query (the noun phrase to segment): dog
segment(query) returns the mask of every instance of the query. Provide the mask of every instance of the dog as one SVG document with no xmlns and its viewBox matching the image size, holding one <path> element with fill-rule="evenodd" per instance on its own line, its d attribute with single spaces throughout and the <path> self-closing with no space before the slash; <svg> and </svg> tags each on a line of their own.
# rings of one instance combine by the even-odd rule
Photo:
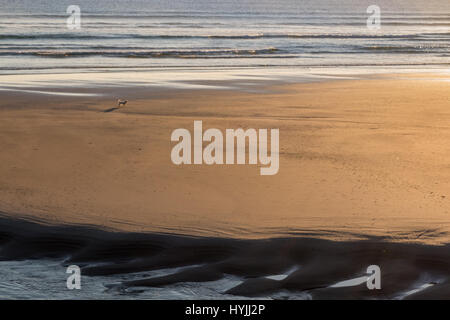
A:
<svg viewBox="0 0 450 320">
<path fill-rule="evenodd" d="M 118 99 L 117 102 L 118 107 L 123 106 L 125 106 L 127 104 L 128 100 L 124 100 Z"/>
</svg>

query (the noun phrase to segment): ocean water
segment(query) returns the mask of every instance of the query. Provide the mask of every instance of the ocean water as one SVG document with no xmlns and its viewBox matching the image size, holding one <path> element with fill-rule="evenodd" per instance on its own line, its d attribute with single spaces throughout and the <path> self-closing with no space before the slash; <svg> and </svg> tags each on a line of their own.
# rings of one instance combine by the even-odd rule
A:
<svg viewBox="0 0 450 320">
<path fill-rule="evenodd" d="M 393 67 L 447 68 L 450 64 L 450 1 L 446 0 L 372 0 L 368 1 L 344 0 L 238 0 L 169 0 L 165 1 L 153 0 L 86 0 L 72 1 L 0 0 L 0 74 L 76 72 L 191 68 L 195 69 L 252 67 L 259 68 L 284 67 L 301 69 L 319 67 L 332 68 L 384 66 Z M 79 5 L 81 12 L 81 27 L 78 31 L 67 28 L 67 7 L 73 4 Z M 377 4 L 381 10 L 381 27 L 378 31 L 367 28 L 367 6 Z"/>
<path fill-rule="evenodd" d="M 239 299 L 244 297 L 224 295 L 223 292 L 242 282 L 242 279 L 235 277 L 229 277 L 216 281 L 212 281 L 204 284 L 186 283 L 177 284 L 160 288 L 121 288 L 118 284 L 123 281 L 140 279 L 146 277 L 159 277 L 178 272 L 181 268 L 162 269 L 150 272 L 144 272 L 125 275 L 119 275 L 96 277 L 87 277 L 81 276 L 81 289 L 68 289 L 66 283 L 69 276 L 66 272 L 66 268 L 57 260 L 42 259 L 38 260 L 10 261 L 0 261 L 0 300 L 9 299 L 13 300 L 18 299 L 71 299 L 75 300 L 80 299 L 121 299 L 195 299 L 199 297 L 203 299 Z M 308 296 L 298 294 L 293 297 L 303 298 Z M 267 295 L 266 299 L 272 298 Z M 277 297 L 283 293 L 273 296 Z"/>
<path fill-rule="evenodd" d="M 243 283 L 246 279 L 242 277 L 226 276 L 220 280 L 204 282 L 184 282 L 161 287 L 147 287 L 125 288 L 120 286 L 121 282 L 151 277 L 155 278 L 173 274 L 188 268 L 174 268 L 120 275 L 89 277 L 81 275 L 81 289 L 68 289 L 66 283 L 69 276 L 66 272 L 66 267 L 62 265 L 60 261 L 52 259 L 41 259 L 39 260 L 9 261 L 0 261 L 0 300 L 26 300 L 30 299 L 39 300 L 84 300 L 95 299 L 100 300 L 104 299 L 111 300 L 134 300 L 138 299 L 151 300 L 157 299 L 182 300 L 202 299 L 209 300 L 261 299 L 266 300 L 310 300 L 314 297 L 307 291 L 294 291 L 282 290 L 253 297 L 225 294 L 225 292 L 233 287 Z M 409 290 L 400 291 L 390 298 L 397 300 L 404 299 L 411 295 L 421 292 L 440 283 L 445 282 L 445 278 L 424 274 L 414 282 Z M 366 283 L 367 276 L 351 279 L 336 283 L 328 288 L 346 288 L 359 286 Z M 289 275 L 289 270 L 284 274 L 267 276 L 266 279 L 283 280 Z"/>
</svg>

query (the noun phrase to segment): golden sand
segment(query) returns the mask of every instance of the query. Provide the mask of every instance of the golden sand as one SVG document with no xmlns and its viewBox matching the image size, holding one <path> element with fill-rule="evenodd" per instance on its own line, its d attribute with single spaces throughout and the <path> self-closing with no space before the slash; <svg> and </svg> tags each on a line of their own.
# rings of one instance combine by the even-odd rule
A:
<svg viewBox="0 0 450 320">
<path fill-rule="evenodd" d="M 364 234 L 388 236 L 395 240 L 434 242 L 448 242 L 450 235 L 450 83 L 441 77 L 416 75 L 395 79 L 391 77 L 363 80 L 349 80 L 267 87 L 264 92 L 253 93 L 224 90 L 167 90 L 133 98 L 133 88 L 126 97 L 131 101 L 125 107 L 111 112 L 102 112 L 115 106 L 112 98 L 70 98 L 1 92 L 3 104 L 0 108 L 0 210 L 12 215 L 26 215 L 56 222 L 92 224 L 126 230 L 175 232 L 188 234 L 254 238 L 285 234 L 312 234 L 326 237 L 345 238 Z M 280 169 L 276 176 L 261 176 L 256 165 L 174 165 L 169 158 L 173 144 L 170 140 L 171 132 L 178 128 L 192 129 L 194 120 L 202 120 L 204 128 L 280 128 Z"/>
</svg>

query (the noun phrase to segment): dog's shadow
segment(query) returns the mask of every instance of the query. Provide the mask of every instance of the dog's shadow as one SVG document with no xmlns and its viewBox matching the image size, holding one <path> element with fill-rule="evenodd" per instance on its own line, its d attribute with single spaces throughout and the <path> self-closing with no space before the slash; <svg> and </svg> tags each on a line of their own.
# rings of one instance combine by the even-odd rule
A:
<svg viewBox="0 0 450 320">
<path fill-rule="evenodd" d="M 112 107 L 114 108 L 110 108 L 102 111 L 105 113 L 108 113 L 116 110 L 120 108 L 116 107 Z"/>
</svg>

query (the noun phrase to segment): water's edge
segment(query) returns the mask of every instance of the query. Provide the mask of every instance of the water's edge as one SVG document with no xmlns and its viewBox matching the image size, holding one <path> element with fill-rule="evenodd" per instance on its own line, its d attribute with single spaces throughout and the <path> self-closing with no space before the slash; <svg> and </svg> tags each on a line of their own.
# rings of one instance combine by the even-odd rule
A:
<svg viewBox="0 0 450 320">
<path fill-rule="evenodd" d="M 48 225 L 1 215 L 0 221 L 0 298 L 85 299 L 91 298 L 136 299 L 216 299 L 246 297 L 270 299 L 354 299 L 450 298 L 450 244 L 440 246 L 406 243 L 393 243 L 375 238 L 364 240 L 339 242 L 321 239 L 297 237 L 249 240 L 203 237 L 193 237 L 170 234 L 118 232 L 103 230 L 92 226 Z M 83 290 L 69 291 L 65 285 L 65 268 L 70 265 L 81 266 Z M 367 269 L 369 265 L 379 265 L 381 272 L 381 290 L 369 290 L 366 283 Z"/>
</svg>

